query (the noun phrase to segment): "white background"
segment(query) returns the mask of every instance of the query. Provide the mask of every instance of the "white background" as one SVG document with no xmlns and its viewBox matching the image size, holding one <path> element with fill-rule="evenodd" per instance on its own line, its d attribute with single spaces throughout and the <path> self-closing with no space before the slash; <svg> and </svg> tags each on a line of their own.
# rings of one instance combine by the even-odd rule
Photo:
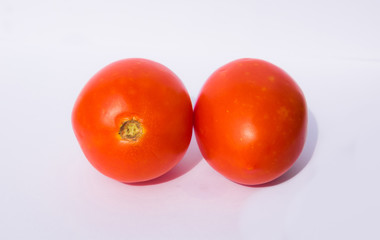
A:
<svg viewBox="0 0 380 240">
<path fill-rule="evenodd" d="M 380 173 L 379 141 L 380 127 L 380 25 L 380 1 L 293 1 L 225 1 L 198 0 L 188 1 L 40 1 L 0 0 L 0 239 L 264 239 L 380 239 Z M 70 118 L 73 104 L 82 87 L 101 68 L 114 61 L 130 57 L 143 57 L 162 63 L 176 73 L 186 85 L 194 103 L 202 85 L 213 71 L 232 60 L 243 57 L 261 58 L 280 66 L 294 78 L 303 90 L 309 107 L 310 118 L 307 142 L 303 153 L 291 170 L 275 182 L 259 187 L 245 187 L 229 181 L 213 170 L 201 156 L 194 138 L 183 161 L 169 173 L 147 184 L 129 185 L 117 182 L 101 175 L 87 161 L 81 151 L 72 131 Z"/>
</svg>

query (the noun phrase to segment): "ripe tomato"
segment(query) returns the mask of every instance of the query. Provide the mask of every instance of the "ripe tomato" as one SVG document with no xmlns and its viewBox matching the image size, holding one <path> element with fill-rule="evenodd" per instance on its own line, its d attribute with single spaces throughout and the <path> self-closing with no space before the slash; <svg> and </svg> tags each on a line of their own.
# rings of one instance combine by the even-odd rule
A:
<svg viewBox="0 0 380 240">
<path fill-rule="evenodd" d="M 211 75 L 203 87 L 200 94 L 195 107 L 195 119 L 194 124 L 197 141 L 203 156 L 214 169 L 231 180 L 242 184 L 251 185 L 266 183 L 278 177 L 288 170 L 298 157 L 303 147 L 306 135 L 307 117 L 306 103 L 302 91 L 288 74 L 279 68 L 265 61 L 254 59 L 239 59 L 220 68 Z"/>
<path fill-rule="evenodd" d="M 184 86 L 176 75 L 163 65 L 149 60 L 141 59 L 125 59 L 108 65 L 91 78 L 89 82 L 85 85 L 76 102 L 72 114 L 72 123 L 75 134 L 86 157 L 93 166 L 105 175 L 122 182 L 136 182 L 149 180 L 157 177 L 167 172 L 181 160 L 189 145 L 192 133 L 192 106 L 190 98 Z"/>
</svg>

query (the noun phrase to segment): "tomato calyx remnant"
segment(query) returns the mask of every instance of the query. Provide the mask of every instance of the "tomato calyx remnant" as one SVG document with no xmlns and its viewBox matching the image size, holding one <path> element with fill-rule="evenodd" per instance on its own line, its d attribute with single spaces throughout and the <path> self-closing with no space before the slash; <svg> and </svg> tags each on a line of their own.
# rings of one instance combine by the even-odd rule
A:
<svg viewBox="0 0 380 240">
<path fill-rule="evenodd" d="M 119 136 L 120 134 L 121 139 L 131 141 L 136 141 L 141 137 L 143 133 L 143 129 L 142 124 L 138 121 L 133 119 L 131 120 L 127 120 L 124 122 L 122 124 L 119 131 Z"/>
</svg>

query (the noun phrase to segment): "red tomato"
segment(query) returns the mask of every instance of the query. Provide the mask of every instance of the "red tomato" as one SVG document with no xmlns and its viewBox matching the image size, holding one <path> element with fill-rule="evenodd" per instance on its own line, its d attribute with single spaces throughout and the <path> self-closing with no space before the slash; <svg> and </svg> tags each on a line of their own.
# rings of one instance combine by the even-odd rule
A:
<svg viewBox="0 0 380 240">
<path fill-rule="evenodd" d="M 80 94 L 75 104 L 72 114 L 72 123 L 75 134 L 86 157 L 93 166 L 105 175 L 122 182 L 136 182 L 149 180 L 157 177 L 167 172 L 181 160 L 189 145 L 192 133 L 192 106 L 190 98 L 184 86 L 176 75 L 163 65 L 144 59 L 125 59 L 108 65 L 91 78 Z"/>
<path fill-rule="evenodd" d="M 195 114 L 194 124 L 197 141 L 203 156 L 214 169 L 231 180 L 242 184 L 251 185 L 266 183 L 278 177 L 288 170 L 296 160 L 301 152 L 305 141 L 307 122 L 307 111 L 305 99 L 301 90 L 288 74 L 279 68 L 265 61 L 254 59 L 239 59 L 220 68 L 210 76 L 201 91 L 194 110 Z"/>
</svg>

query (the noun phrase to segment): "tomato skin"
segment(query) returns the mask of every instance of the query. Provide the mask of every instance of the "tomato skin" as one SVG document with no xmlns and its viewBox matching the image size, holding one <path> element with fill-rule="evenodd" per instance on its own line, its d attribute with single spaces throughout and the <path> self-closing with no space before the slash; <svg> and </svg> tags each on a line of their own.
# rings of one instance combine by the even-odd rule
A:
<svg viewBox="0 0 380 240">
<path fill-rule="evenodd" d="M 305 99 L 301 90 L 288 74 L 274 65 L 262 60 L 245 58 L 236 60 L 225 65 L 214 72 L 204 84 L 194 109 L 194 125 L 196 138 L 202 154 L 209 164 L 217 171 L 232 181 L 246 185 L 254 185 L 268 182 L 280 176 L 288 170 L 300 155 L 306 138 L 307 118 L 307 109 Z"/>
<path fill-rule="evenodd" d="M 119 181 L 128 183 L 146 181 L 162 175 L 171 169 L 181 160 L 189 145 L 191 138 L 193 125 L 192 118 L 193 112 L 190 98 L 184 86 L 178 77 L 166 67 L 158 63 L 146 59 L 133 58 L 117 61 L 107 66 L 94 75 L 85 86 L 77 99 L 72 112 L 72 124 L 75 135 L 86 157 L 95 168 L 105 175 Z M 121 133 L 122 124 L 132 121 L 141 123 L 140 134 L 137 140 L 123 139 Z"/>
</svg>

